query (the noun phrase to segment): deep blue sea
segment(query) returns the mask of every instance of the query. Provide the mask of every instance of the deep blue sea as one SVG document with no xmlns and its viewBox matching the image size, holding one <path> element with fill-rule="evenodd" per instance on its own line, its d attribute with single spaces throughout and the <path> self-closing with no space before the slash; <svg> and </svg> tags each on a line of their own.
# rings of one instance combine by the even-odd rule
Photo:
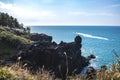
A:
<svg viewBox="0 0 120 80">
<path fill-rule="evenodd" d="M 74 40 L 75 36 L 80 35 L 82 38 L 82 54 L 83 56 L 87 56 L 91 54 L 92 53 L 98 57 L 96 59 L 91 61 L 91 66 L 95 67 L 96 68 L 100 68 L 100 66 L 105 65 L 109 66 L 111 63 L 115 62 L 116 59 L 115 58 L 114 54 L 112 52 L 113 48 L 116 51 L 119 56 L 120 56 L 120 26 L 31 26 L 31 32 L 34 33 L 44 33 L 49 35 L 53 37 L 53 41 L 58 42 L 56 43 L 60 43 L 60 41 L 69 42 L 75 41 Z"/>
</svg>

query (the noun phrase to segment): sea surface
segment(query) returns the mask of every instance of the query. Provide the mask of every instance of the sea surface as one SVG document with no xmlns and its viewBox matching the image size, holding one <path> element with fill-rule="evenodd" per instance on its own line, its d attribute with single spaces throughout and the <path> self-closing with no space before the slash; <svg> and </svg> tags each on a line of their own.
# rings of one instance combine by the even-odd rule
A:
<svg viewBox="0 0 120 80">
<path fill-rule="evenodd" d="M 69 42 L 75 41 L 74 40 L 75 36 L 80 35 L 82 38 L 82 54 L 83 56 L 87 56 L 91 54 L 94 54 L 97 58 L 93 60 L 91 60 L 91 65 L 89 66 L 92 66 L 96 68 L 100 68 L 102 65 L 106 65 L 108 66 L 113 63 L 115 63 L 115 55 L 112 53 L 115 52 L 120 56 L 120 26 L 31 26 L 31 32 L 34 33 L 44 33 L 49 35 L 53 37 L 53 41 L 56 41 L 54 42 L 60 43 L 60 41 Z"/>
</svg>

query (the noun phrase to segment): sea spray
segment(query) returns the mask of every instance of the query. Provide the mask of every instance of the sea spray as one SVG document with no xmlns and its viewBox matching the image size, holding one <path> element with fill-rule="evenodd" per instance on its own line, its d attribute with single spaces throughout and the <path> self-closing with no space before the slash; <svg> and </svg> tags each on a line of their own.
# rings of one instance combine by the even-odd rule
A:
<svg viewBox="0 0 120 80">
<path fill-rule="evenodd" d="M 98 67 L 96 63 L 97 61 L 98 63 L 98 57 L 97 55 L 95 59 L 91 59 L 89 62 L 90 64 L 88 66 L 84 67 L 84 68 L 78 76 L 80 75 L 85 76 L 86 72 L 89 67 L 92 67 L 96 69 Z"/>
<path fill-rule="evenodd" d="M 98 57 L 97 55 L 95 59 L 92 59 L 88 62 L 90 63 L 89 67 L 92 67 L 97 68 L 98 67 L 96 63 L 98 62 Z"/>
</svg>

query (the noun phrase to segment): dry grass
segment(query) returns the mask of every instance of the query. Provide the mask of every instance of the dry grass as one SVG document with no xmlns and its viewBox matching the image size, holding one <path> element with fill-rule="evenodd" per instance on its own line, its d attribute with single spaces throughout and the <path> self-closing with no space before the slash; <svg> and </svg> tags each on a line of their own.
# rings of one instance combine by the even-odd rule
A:
<svg viewBox="0 0 120 80">
<path fill-rule="evenodd" d="M 48 71 L 46 71 L 43 69 L 39 70 L 39 71 L 38 73 L 34 75 L 29 72 L 30 71 L 26 69 L 22 69 L 19 64 L 20 63 L 17 63 L 9 67 L 0 67 L 0 80 L 62 80 L 60 79 L 54 79 L 54 75 L 50 75 Z M 84 75 L 83 77 L 81 76 L 77 76 L 79 77 L 75 76 L 67 76 L 67 79 L 65 80 L 120 80 L 120 73 L 118 69 L 120 66 L 117 65 L 119 64 L 114 64 L 113 66 L 112 64 L 110 70 L 106 70 L 98 71 L 96 73 L 96 78 L 94 79 L 87 79 Z"/>
<path fill-rule="evenodd" d="M 7 67 L 8 66 L 4 67 L 0 67 L 0 80 L 62 80 L 60 79 L 54 79 L 54 75 L 50 75 L 50 74 L 49 72 L 44 70 L 44 68 L 40 69 L 37 73 L 37 74 L 32 75 L 30 71 L 29 73 L 29 70 L 21 68 L 20 65 L 19 61 L 20 57 L 18 60 L 18 63 L 11 65 L 13 66 Z M 67 76 L 67 79 L 65 80 L 120 80 L 120 60 L 119 56 L 116 56 L 117 63 L 115 64 L 113 64 L 110 66 L 110 70 L 101 69 L 101 70 L 96 71 L 96 76 L 92 79 L 85 78 L 87 77 L 85 76 Z"/>
<path fill-rule="evenodd" d="M 53 76 L 50 75 L 49 72 L 44 70 L 45 69 L 40 69 L 36 74 L 32 74 L 29 70 L 24 68 L 24 69 L 20 67 L 20 62 L 19 62 L 15 64 L 12 64 L 14 65 L 7 67 L 9 66 L 1 67 L 0 68 L 0 80 L 53 80 Z"/>
</svg>

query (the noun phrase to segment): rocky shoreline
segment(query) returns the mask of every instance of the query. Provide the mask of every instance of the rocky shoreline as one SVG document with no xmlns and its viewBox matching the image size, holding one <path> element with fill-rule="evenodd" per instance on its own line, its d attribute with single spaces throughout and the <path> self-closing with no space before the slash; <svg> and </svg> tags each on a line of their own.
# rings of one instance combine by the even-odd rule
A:
<svg viewBox="0 0 120 80">
<path fill-rule="evenodd" d="M 82 39 L 80 36 L 76 36 L 74 40 L 74 42 L 67 43 L 62 41 L 61 42 L 60 44 L 55 43 L 57 42 L 52 42 L 52 37 L 44 34 L 33 34 L 30 36 L 31 40 L 34 40 L 34 43 L 26 44 L 19 46 L 17 54 L 10 59 L 13 61 L 17 61 L 19 57 L 22 64 L 23 65 L 27 64 L 26 67 L 27 67 L 31 70 L 29 71 L 35 72 L 39 70 L 39 68 L 43 68 L 49 71 L 51 71 L 52 74 L 53 72 L 55 76 L 63 79 L 64 80 L 65 80 L 66 76 L 71 75 L 79 74 L 83 69 L 85 67 L 89 65 L 90 64 L 89 61 L 90 60 L 96 56 L 92 55 L 91 55 L 87 57 L 82 56 L 81 50 L 82 44 L 81 45 Z"/>
<path fill-rule="evenodd" d="M 1 27 L 1 36 L 0 40 L 3 42 L 8 43 L 6 44 L 10 43 L 9 47 L 13 46 L 13 47 L 17 49 L 16 55 L 15 53 L 9 55 L 9 52 L 5 53 L 3 51 L 1 55 L 1 52 L 0 54 L 4 59 L 5 61 L 2 62 L 2 65 L 5 66 L 9 66 L 15 62 L 17 62 L 19 58 L 19 61 L 21 65 L 21 67 L 26 68 L 32 72 L 33 73 L 40 71 L 38 70 L 44 68 L 45 70 L 50 71 L 50 73 L 55 75 L 56 78 L 61 78 L 64 80 L 65 80 L 67 76 L 71 76 L 73 75 L 80 74 L 83 69 L 90 64 L 89 61 L 93 58 L 95 58 L 94 54 L 87 57 L 82 56 L 82 54 L 81 50 L 82 46 L 81 41 L 82 43 L 82 38 L 79 36 L 77 36 L 75 37 L 73 42 L 67 42 L 61 41 L 58 45 L 56 42 L 52 41 L 52 36 L 46 35 L 47 34 L 30 33 L 28 34 L 19 32 L 19 31 L 17 28 L 13 30 L 13 29 L 6 27 L 8 28 Z M 4 55 L 7 56 L 7 59 L 3 57 Z M 13 45 L 18 44 L 15 46 Z M 3 45 L 5 45 L 4 43 Z M 7 50 L 6 48 L 5 50 Z M 24 37 L 25 36 L 27 37 Z M 24 40 L 26 41 L 23 41 Z M 6 54 L 8 55 L 5 55 Z"/>
</svg>

